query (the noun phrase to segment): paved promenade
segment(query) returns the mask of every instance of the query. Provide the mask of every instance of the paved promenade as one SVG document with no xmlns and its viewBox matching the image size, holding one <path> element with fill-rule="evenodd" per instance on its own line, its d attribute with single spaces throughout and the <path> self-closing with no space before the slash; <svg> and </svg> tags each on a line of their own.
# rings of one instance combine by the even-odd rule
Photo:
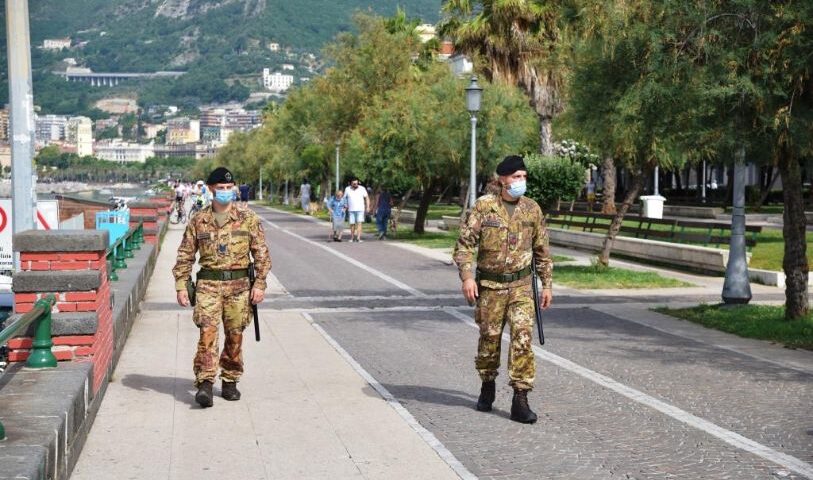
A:
<svg viewBox="0 0 813 480">
<path fill-rule="evenodd" d="M 250 329 L 244 344 L 247 373 L 240 385 L 244 398 L 238 402 L 227 402 L 216 396 L 214 408 L 203 410 L 195 404 L 191 370 L 197 335 L 190 309 L 174 308 L 175 294 L 170 272 L 182 230 L 174 225 L 166 238 L 146 299 L 143 317 L 135 324 L 72 479 L 76 480 L 123 479 L 184 479 L 363 478 L 413 478 L 434 479 L 457 478 L 453 471 L 409 424 L 376 392 L 300 313 L 261 312 L 262 342 L 256 343 Z M 272 283 L 268 293 L 280 292 Z"/>
<path fill-rule="evenodd" d="M 327 227 L 314 219 L 257 207 L 265 223 L 276 279 L 261 310 L 264 342 L 246 338 L 247 373 L 241 385 L 243 400 L 232 404 L 217 397 L 214 409 L 201 410 L 194 405 L 190 366 L 196 337 L 190 310 L 175 306 L 170 270 L 180 232 L 169 231 L 142 315 L 135 326 L 73 479 L 185 478 L 517 478 L 596 479 L 632 478 L 729 479 L 813 478 L 813 354 L 742 339 L 650 312 L 652 306 L 687 302 L 719 302 L 719 289 L 708 283 L 695 288 L 628 292 L 582 292 L 556 287 L 553 308 L 545 314 L 547 346 L 537 349 L 537 387 L 528 398 L 541 418 L 535 426 L 509 422 L 510 394 L 505 373 L 498 378 L 498 396 L 493 414 L 473 410 L 480 384 L 472 366 L 477 340 L 471 308 L 461 299 L 456 271 L 439 256 L 370 239 L 362 244 L 325 242 Z M 781 300 L 780 290 L 755 288 L 756 300 Z"/>
</svg>

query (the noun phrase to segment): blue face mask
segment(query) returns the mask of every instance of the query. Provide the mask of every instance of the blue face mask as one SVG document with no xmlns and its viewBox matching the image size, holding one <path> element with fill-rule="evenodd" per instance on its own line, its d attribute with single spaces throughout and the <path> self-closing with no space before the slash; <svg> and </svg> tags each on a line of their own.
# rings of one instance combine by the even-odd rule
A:
<svg viewBox="0 0 813 480">
<path fill-rule="evenodd" d="M 214 200 L 223 205 L 229 204 L 234 198 L 234 193 L 230 190 L 216 190 Z"/>
<path fill-rule="evenodd" d="M 511 197 L 516 199 L 520 197 L 526 193 L 527 186 L 525 180 L 520 180 L 511 184 L 507 188 L 507 192 Z"/>
</svg>

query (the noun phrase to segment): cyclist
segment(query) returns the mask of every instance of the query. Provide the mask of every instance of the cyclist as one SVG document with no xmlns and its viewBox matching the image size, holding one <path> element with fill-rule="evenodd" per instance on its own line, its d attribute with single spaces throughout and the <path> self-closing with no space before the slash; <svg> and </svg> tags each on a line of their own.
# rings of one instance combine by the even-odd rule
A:
<svg viewBox="0 0 813 480">
<path fill-rule="evenodd" d="M 188 191 L 184 184 L 178 181 L 175 186 L 175 203 L 174 207 L 177 212 L 177 217 L 179 222 L 183 221 L 185 217 L 185 209 L 184 207 Z"/>
</svg>

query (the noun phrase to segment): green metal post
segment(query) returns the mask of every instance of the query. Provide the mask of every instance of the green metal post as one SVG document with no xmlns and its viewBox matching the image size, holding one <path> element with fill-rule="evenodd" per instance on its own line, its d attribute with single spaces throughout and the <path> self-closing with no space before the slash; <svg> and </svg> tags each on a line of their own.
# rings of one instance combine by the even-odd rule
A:
<svg viewBox="0 0 813 480">
<path fill-rule="evenodd" d="M 113 257 L 113 251 L 111 250 L 107 257 L 107 260 L 109 268 L 108 279 L 111 281 L 118 281 L 119 278 L 116 272 L 115 261 Z"/>
<path fill-rule="evenodd" d="M 125 255 L 123 246 L 120 240 L 115 246 L 115 260 L 114 264 L 116 269 L 126 269 L 127 265 L 125 261 Z"/>
<path fill-rule="evenodd" d="M 57 366 L 57 360 L 51 350 L 53 344 L 51 334 L 52 319 L 51 315 L 51 311 L 53 304 L 53 297 L 50 297 L 50 301 L 47 299 L 41 299 L 35 303 L 35 308 L 43 308 L 43 313 L 38 318 L 31 352 L 26 363 L 26 367 L 39 369 L 42 368 L 53 368 Z"/>
<path fill-rule="evenodd" d="M 139 236 L 139 231 L 141 228 L 142 223 L 140 222 L 136 227 L 131 238 L 132 238 L 133 245 L 133 249 L 136 250 L 140 250 L 141 246 L 141 240 Z"/>
<path fill-rule="evenodd" d="M 143 245 L 144 243 L 144 238 L 143 231 L 144 231 L 143 227 L 143 223 L 142 221 L 139 225 L 137 232 L 139 245 Z"/>
<path fill-rule="evenodd" d="M 124 254 L 125 258 L 134 258 L 133 248 L 132 244 L 132 240 L 133 232 L 128 232 L 130 236 L 125 236 L 123 240 L 124 248 Z"/>
</svg>

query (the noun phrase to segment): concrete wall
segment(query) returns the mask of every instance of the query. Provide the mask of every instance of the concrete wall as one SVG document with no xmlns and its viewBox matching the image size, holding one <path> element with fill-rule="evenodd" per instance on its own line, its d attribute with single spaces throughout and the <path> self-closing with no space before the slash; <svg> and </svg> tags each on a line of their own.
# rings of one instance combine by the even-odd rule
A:
<svg viewBox="0 0 813 480">
<path fill-rule="evenodd" d="M 699 246 L 625 237 L 616 237 L 612 250 L 612 254 L 658 263 L 677 266 L 684 268 L 701 271 L 718 273 L 725 272 L 728 259 L 728 251 L 720 249 Z M 552 244 L 596 252 L 600 251 L 603 245 L 605 234 L 564 230 L 548 228 L 550 239 Z"/>
</svg>

